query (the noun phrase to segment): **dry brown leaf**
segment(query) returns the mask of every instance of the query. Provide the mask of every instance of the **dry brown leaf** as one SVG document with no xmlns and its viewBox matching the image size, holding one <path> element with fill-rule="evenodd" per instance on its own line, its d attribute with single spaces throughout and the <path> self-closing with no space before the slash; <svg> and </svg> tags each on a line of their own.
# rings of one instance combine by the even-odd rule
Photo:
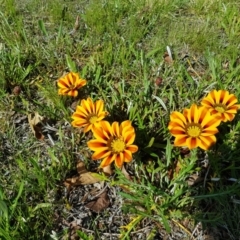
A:
<svg viewBox="0 0 240 240">
<path fill-rule="evenodd" d="M 125 177 L 129 180 L 131 180 L 131 176 L 129 174 L 126 170 L 124 166 L 125 165 L 123 165 L 121 170 Z"/>
<path fill-rule="evenodd" d="M 199 183 L 203 181 L 203 178 L 195 173 L 191 175 L 187 180 L 188 186 L 192 186 Z"/>
<path fill-rule="evenodd" d="M 76 19 L 73 30 L 71 32 L 70 30 L 70 35 L 74 35 L 76 33 L 80 26 L 79 19 L 80 21 L 80 17 L 78 16 L 77 15 Z"/>
<path fill-rule="evenodd" d="M 35 114 L 28 114 L 28 121 L 31 129 L 37 139 L 42 140 L 44 139 L 44 135 L 42 133 L 40 124 L 44 118 L 45 117 L 43 117 L 37 112 L 33 113 Z"/>
<path fill-rule="evenodd" d="M 85 205 L 88 208 L 97 213 L 101 212 L 102 211 L 107 208 L 110 204 L 110 202 L 109 198 L 107 194 L 107 193 L 106 189 L 104 192 L 99 195 L 96 199 L 89 202 Z"/>
<path fill-rule="evenodd" d="M 112 171 L 111 165 L 109 165 L 107 166 L 102 168 L 103 173 L 107 176 L 111 176 L 113 173 L 113 169 Z"/>
<path fill-rule="evenodd" d="M 66 187 L 70 187 L 80 185 L 87 185 L 95 183 L 101 181 L 100 179 L 93 176 L 91 172 L 87 172 L 85 173 L 84 173 L 76 177 L 68 178 L 64 183 L 64 184 Z"/>
<path fill-rule="evenodd" d="M 94 176 L 93 176 L 91 172 L 87 172 L 85 173 L 80 175 L 79 177 L 79 181 L 81 185 L 87 185 L 95 183 L 100 181 L 100 179 Z"/>
<path fill-rule="evenodd" d="M 166 63 L 170 65 L 174 64 L 173 63 L 173 59 L 172 58 L 168 53 L 169 52 L 165 52 L 163 57 L 164 57 L 165 64 Z"/>
<path fill-rule="evenodd" d="M 177 176 L 182 167 L 182 166 L 179 160 L 175 160 L 172 165 L 172 167 L 171 165 L 168 171 L 168 176 L 171 181 L 175 176 Z"/>
<path fill-rule="evenodd" d="M 80 19 L 79 15 L 78 17 L 77 15 L 74 27 L 74 30 L 77 31 L 79 29 L 80 25 L 79 21 Z"/>
<path fill-rule="evenodd" d="M 86 168 L 85 167 L 84 162 L 80 161 L 78 161 L 77 166 L 77 170 L 78 174 L 82 174 L 87 172 Z"/>
<path fill-rule="evenodd" d="M 64 184 L 68 189 L 74 186 L 81 185 L 87 185 L 95 183 L 101 181 L 101 179 L 100 179 L 95 176 L 94 177 L 92 172 L 88 172 L 85 167 L 83 162 L 79 161 L 77 164 L 77 169 L 79 176 L 74 177 L 66 179 L 64 183 Z"/>
</svg>

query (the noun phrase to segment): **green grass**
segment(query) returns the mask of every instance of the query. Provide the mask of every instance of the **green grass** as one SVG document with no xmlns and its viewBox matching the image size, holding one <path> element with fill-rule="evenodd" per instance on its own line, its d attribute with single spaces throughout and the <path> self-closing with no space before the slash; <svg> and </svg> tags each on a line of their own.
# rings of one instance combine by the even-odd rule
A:
<svg viewBox="0 0 240 240">
<path fill-rule="evenodd" d="M 193 103 L 198 103 L 207 92 L 213 89 L 226 89 L 240 98 L 239 82 L 240 78 L 239 44 L 240 22 L 238 17 L 240 6 L 238 0 L 200 0 L 194 1 L 174 0 L 170 1 L 118 0 L 105 1 L 101 0 L 59 1 L 0 0 L 0 172 L 0 239 L 51 239 L 52 230 L 57 231 L 57 239 L 67 235 L 68 229 L 56 229 L 56 212 L 62 211 L 62 218 L 68 218 L 63 182 L 76 169 L 76 161 L 81 157 L 87 165 L 91 165 L 91 153 L 86 144 L 89 138 L 70 126 L 72 112 L 71 105 L 74 99 L 58 96 L 56 82 L 66 71 L 77 71 L 89 82 L 80 92 L 78 100 L 90 96 L 94 99 L 103 99 L 110 115 L 107 120 L 114 121 L 131 120 L 136 130 L 136 143 L 140 149 L 134 156 L 134 160 L 126 167 L 133 175 L 133 180 L 129 181 L 117 170 L 114 179 L 105 179 L 113 188 L 122 185 L 130 186 L 132 192 L 118 192 L 123 199 L 123 210 L 134 217 L 140 216 L 129 231 L 121 229 L 122 239 L 131 239 L 131 232 L 139 228 L 141 220 L 149 219 L 156 224 L 148 239 L 162 226 L 169 233 L 174 231 L 174 223 L 182 224 L 184 219 L 190 219 L 189 232 L 193 231 L 195 225 L 200 221 L 205 228 L 216 227 L 224 228 L 230 239 L 238 239 L 240 228 L 238 223 L 240 219 L 239 190 L 239 136 L 240 132 L 239 115 L 230 123 L 221 126 L 217 144 L 208 154 L 210 164 L 208 170 L 202 167 L 201 162 L 206 156 L 202 150 L 192 151 L 188 154 L 183 154 L 179 148 L 172 146 L 172 139 L 167 128 L 170 113 L 175 110 L 181 111 Z M 39 141 L 32 134 L 26 116 L 34 111 L 45 117 L 46 123 L 56 129 L 45 132 L 45 140 Z M 200 174 L 205 180 L 193 186 L 188 186 L 187 179 L 194 173 Z M 168 45 L 171 49 L 174 60 L 173 64 L 168 64 L 163 57 Z M 79 16 L 79 29 L 72 33 L 77 16 Z M 155 83 L 157 77 L 162 77 L 162 83 L 157 87 Z M 21 88 L 20 94 L 12 93 L 16 86 Z M 78 233 L 83 239 L 88 239 L 86 233 Z M 54 146 L 47 136 L 47 133 L 53 137 Z M 230 177 L 237 181 L 228 181 Z M 175 167 L 178 162 L 180 170 Z"/>
</svg>

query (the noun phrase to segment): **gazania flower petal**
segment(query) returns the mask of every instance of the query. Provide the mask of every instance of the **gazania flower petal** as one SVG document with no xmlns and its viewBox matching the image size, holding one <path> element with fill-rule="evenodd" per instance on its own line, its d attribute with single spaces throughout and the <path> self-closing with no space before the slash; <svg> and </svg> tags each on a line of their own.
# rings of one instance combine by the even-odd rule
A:
<svg viewBox="0 0 240 240">
<path fill-rule="evenodd" d="M 225 90 L 218 90 L 220 91 L 213 90 L 202 100 L 201 104 L 206 107 L 208 108 L 212 115 L 220 116 L 222 121 L 226 122 L 227 121 L 232 121 L 236 112 L 231 113 L 234 115 L 229 115 L 225 113 L 229 113 L 229 110 L 233 108 L 237 111 L 239 109 L 239 105 L 235 103 L 237 103 L 237 98 L 233 94 L 229 94 L 229 92 Z"/>
<path fill-rule="evenodd" d="M 106 147 L 106 142 L 98 139 L 95 139 L 88 141 L 87 146 L 88 144 L 88 146 L 91 150 L 96 151 L 100 148 Z"/>
<path fill-rule="evenodd" d="M 191 149 L 195 148 L 199 146 L 199 139 L 198 138 L 190 137 L 186 140 L 186 143 L 189 149 Z"/>
<path fill-rule="evenodd" d="M 102 100 L 98 100 L 97 102 L 96 100 L 95 109 L 96 114 L 100 115 L 104 110 L 103 111 L 104 107 L 104 104 Z"/>
<path fill-rule="evenodd" d="M 81 102 L 81 106 L 85 109 L 88 114 L 93 113 L 91 102 L 91 100 L 90 102 L 87 98 L 87 100 L 82 100 Z"/>
<path fill-rule="evenodd" d="M 209 113 L 209 109 L 205 107 L 201 106 L 199 108 L 198 106 L 199 114 L 199 120 L 198 120 L 201 124 L 202 126 L 203 121 L 208 117 Z"/>
<path fill-rule="evenodd" d="M 96 106 L 97 102 L 94 103 L 91 98 L 87 98 L 86 101 L 84 98 L 81 102 L 81 106 L 77 106 L 76 111 L 73 113 L 72 118 L 73 120 L 72 125 L 76 127 L 84 127 L 84 132 L 89 132 L 87 131 L 93 130 L 94 126 L 100 127 L 99 126 L 99 125 L 101 121 L 106 116 L 106 112 L 104 111 L 100 112 L 101 108 L 103 111 L 103 104 L 102 102 L 102 107 L 98 108 L 98 113 L 96 113 Z M 103 137 L 104 134 L 102 132 L 101 136 Z"/>
<path fill-rule="evenodd" d="M 107 121 L 103 121 L 101 122 L 101 126 L 103 130 L 103 132 L 107 133 L 104 135 L 107 137 L 108 137 L 113 135 L 113 131 L 111 126 L 109 122 Z"/>
<path fill-rule="evenodd" d="M 214 90 L 212 95 L 215 96 L 213 98 L 215 99 L 215 103 L 218 104 L 219 104 L 221 95 L 221 91 L 218 91 Z"/>
<path fill-rule="evenodd" d="M 97 127 L 93 127 L 92 131 L 95 138 L 99 140 L 107 142 L 107 141 L 109 137 L 104 135 L 104 131 L 103 129 L 98 127 L 97 129 Z"/>
<path fill-rule="evenodd" d="M 72 121 L 71 125 L 72 123 L 72 126 L 77 127 L 83 127 L 87 124 L 88 124 L 86 120 L 84 119 L 78 119 L 80 120 Z"/>
<path fill-rule="evenodd" d="M 123 136 L 124 136 L 124 141 L 127 145 L 131 145 L 135 140 L 135 136 L 136 136 L 134 132 L 130 131 L 126 132 Z"/>
<path fill-rule="evenodd" d="M 180 125 L 185 124 L 186 124 L 186 119 L 182 113 L 178 112 L 174 111 L 176 112 L 172 112 L 170 116 L 170 120 L 173 122 L 177 121 L 176 120 L 178 121 Z"/>
<path fill-rule="evenodd" d="M 69 96 L 76 97 L 78 95 L 78 91 L 76 90 L 70 90 L 68 93 Z"/>
<path fill-rule="evenodd" d="M 204 98 L 201 102 L 201 105 L 209 108 L 215 104 L 214 100 L 212 98 L 208 97 Z"/>
<path fill-rule="evenodd" d="M 138 150 L 138 146 L 134 145 L 130 145 L 125 148 L 133 153 L 137 152 Z"/>
<path fill-rule="evenodd" d="M 237 98 L 233 95 L 231 94 L 230 96 L 232 97 L 230 98 L 229 99 L 226 103 L 226 106 L 229 108 L 234 105 L 238 102 Z"/>
<path fill-rule="evenodd" d="M 120 125 L 120 131 L 122 136 L 125 136 L 130 134 L 134 134 L 135 136 L 135 131 L 133 127 L 130 125 L 128 126 L 127 126 L 123 128 L 122 129 Z"/>
<path fill-rule="evenodd" d="M 212 136 L 204 136 L 200 137 L 201 142 L 199 143 L 199 147 L 200 147 L 205 150 L 207 150 L 216 142 L 216 138 L 213 134 Z"/>
<path fill-rule="evenodd" d="M 120 152 L 120 153 L 116 155 L 115 163 L 118 168 L 121 168 L 123 164 L 124 160 L 124 156 L 122 152 Z"/>
<path fill-rule="evenodd" d="M 92 156 L 93 161 L 94 160 L 98 160 L 106 157 L 110 155 L 109 149 L 105 147 L 101 147 L 103 148 L 99 148 L 97 151 L 96 150 Z"/>
<path fill-rule="evenodd" d="M 91 124 L 87 124 L 84 128 L 83 130 L 84 132 L 85 133 L 91 130 L 92 130 L 92 125 Z"/>
<path fill-rule="evenodd" d="M 199 113 L 197 108 L 198 108 L 196 104 L 193 104 L 190 108 L 188 112 L 188 121 L 190 122 L 197 123 L 199 118 Z"/>
<path fill-rule="evenodd" d="M 226 112 L 222 114 L 222 121 L 226 122 L 227 121 L 232 121 L 234 117 L 234 114 L 233 114 Z"/>
<path fill-rule="evenodd" d="M 79 82 L 75 83 L 77 89 L 78 89 L 86 85 L 87 81 L 83 79 L 81 79 L 81 82 Z"/>
<path fill-rule="evenodd" d="M 68 88 L 69 84 L 65 81 L 61 79 L 59 79 L 57 85 L 59 86 L 57 87 L 64 88 Z M 61 90 L 61 89 L 60 88 L 60 90 Z"/>
<path fill-rule="evenodd" d="M 101 168 L 105 167 L 111 164 L 116 158 L 116 154 L 112 155 L 110 155 L 102 160 L 101 164 L 100 165 Z"/>
<path fill-rule="evenodd" d="M 172 135 L 178 135 L 187 134 L 185 132 L 185 128 L 179 127 L 178 126 L 170 128 L 170 131 Z"/>
<path fill-rule="evenodd" d="M 168 127 L 170 129 L 178 126 L 184 128 L 186 123 L 187 122 L 184 122 L 180 119 L 173 119 L 175 120 L 171 120 Z"/>
<path fill-rule="evenodd" d="M 182 117 L 177 123 L 176 119 L 171 118 L 168 128 L 170 132 L 175 138 L 174 145 L 177 146 L 186 146 L 190 149 L 199 147 L 205 150 L 209 148 L 214 142 L 215 138 L 214 134 L 218 132 L 217 128 L 220 123 L 220 118 L 211 115 L 209 109 L 203 106 L 199 107 L 194 104 L 188 109 L 184 109 L 183 114 L 185 121 L 182 121 Z M 182 116 L 180 114 L 175 114 L 176 117 Z M 185 122 L 183 126 L 178 122 Z"/>
<path fill-rule="evenodd" d="M 99 121 L 100 121 L 105 118 L 108 114 L 109 113 L 105 111 L 100 113 L 99 112 L 98 117 Z"/>
<path fill-rule="evenodd" d="M 66 95 L 76 97 L 78 94 L 78 88 L 79 90 L 82 86 L 86 85 L 86 80 L 80 79 L 78 74 L 76 73 L 71 72 L 67 74 L 59 79 L 57 84 L 59 88 L 58 93 L 61 95 Z"/>
<path fill-rule="evenodd" d="M 238 105 L 233 105 L 235 106 L 232 106 L 225 112 L 229 113 L 236 114 L 238 109 L 240 108 Z"/>
<path fill-rule="evenodd" d="M 178 147 L 183 146 L 187 146 L 186 141 L 188 137 L 186 136 L 188 135 L 180 135 L 182 136 L 178 136 L 175 138 L 174 145 L 175 146 L 180 146 Z"/>
<path fill-rule="evenodd" d="M 122 129 L 128 126 L 131 126 L 131 121 L 129 120 L 125 120 L 127 121 L 123 121 L 120 125 L 120 126 Z"/>
<path fill-rule="evenodd" d="M 204 137 L 207 136 L 215 135 L 217 132 L 218 134 L 218 132 L 217 128 L 207 128 L 209 129 L 204 129 L 201 135 L 202 136 Z"/>
<path fill-rule="evenodd" d="M 92 159 L 97 159 L 101 158 L 103 159 L 100 165 L 102 167 L 106 166 L 113 161 L 115 161 L 116 166 L 120 168 L 124 162 L 130 162 L 132 159 L 132 153 L 135 153 L 138 149 L 137 145 L 132 145 L 135 138 L 135 133 L 134 129 L 131 125 L 131 121 L 126 121 L 119 125 L 119 123 L 115 122 L 111 125 L 106 121 L 101 121 L 98 127 L 94 126 L 92 131 L 95 138 L 95 140 L 90 140 L 88 143 L 89 148 L 95 152 L 92 156 Z"/>
<path fill-rule="evenodd" d="M 78 114 L 79 115 L 81 115 L 81 117 L 84 116 L 82 117 L 87 118 L 89 114 L 90 113 L 86 110 L 88 109 L 86 109 L 81 105 L 82 106 L 77 106 L 76 111 L 73 115 L 74 116 Z M 82 105 L 82 100 L 81 103 Z"/>
<path fill-rule="evenodd" d="M 124 161 L 126 162 L 130 162 L 132 159 L 132 152 L 129 150 L 125 150 L 124 153 Z"/>
<path fill-rule="evenodd" d="M 221 102 L 224 106 L 225 105 L 229 107 L 230 104 L 233 105 L 236 103 L 237 103 L 237 99 L 233 94 L 229 94 L 229 92 L 227 91 L 223 92 L 226 93 L 222 96 L 221 101 Z"/>
<path fill-rule="evenodd" d="M 119 123 L 117 122 L 113 122 L 112 127 L 113 131 L 113 135 L 119 137 L 120 135 Z"/>
</svg>

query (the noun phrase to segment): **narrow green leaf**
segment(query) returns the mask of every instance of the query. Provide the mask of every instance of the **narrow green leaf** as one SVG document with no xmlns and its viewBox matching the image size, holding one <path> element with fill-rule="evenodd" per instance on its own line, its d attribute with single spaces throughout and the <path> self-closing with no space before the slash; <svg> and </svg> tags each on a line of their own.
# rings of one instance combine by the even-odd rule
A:
<svg viewBox="0 0 240 240">
<path fill-rule="evenodd" d="M 65 56 L 67 64 L 68 67 L 71 72 L 77 72 L 75 61 L 74 63 L 71 58 L 67 53 Z"/>
<path fill-rule="evenodd" d="M 165 104 L 162 99 L 154 95 L 151 96 L 158 101 L 164 109 L 166 112 L 167 110 L 167 108 Z"/>
<path fill-rule="evenodd" d="M 39 209 L 45 208 L 49 208 L 53 206 L 53 204 L 49 203 L 41 203 L 39 204 L 32 210 L 33 212 L 38 210 Z"/>
<path fill-rule="evenodd" d="M 39 27 L 44 36 L 48 36 L 47 29 L 46 31 L 45 25 L 42 19 L 41 18 L 38 22 Z"/>
<path fill-rule="evenodd" d="M 12 206 L 10 207 L 11 209 L 11 216 L 12 216 L 18 203 L 18 201 L 22 194 L 24 187 L 24 181 L 22 180 L 21 184 L 20 182 L 19 190 L 17 196 L 14 200 Z"/>
<path fill-rule="evenodd" d="M 92 237 L 88 237 L 87 234 L 79 230 L 76 231 L 76 232 L 80 238 L 80 239 L 85 240 L 92 240 L 93 238 Z"/>
<path fill-rule="evenodd" d="M 0 217 L 8 218 L 8 208 L 6 203 L 4 202 L 6 201 L 0 200 Z"/>
<path fill-rule="evenodd" d="M 154 143 L 155 139 L 156 138 L 152 137 L 149 142 L 147 146 L 144 148 L 148 148 L 152 147 L 153 143 Z"/>
</svg>

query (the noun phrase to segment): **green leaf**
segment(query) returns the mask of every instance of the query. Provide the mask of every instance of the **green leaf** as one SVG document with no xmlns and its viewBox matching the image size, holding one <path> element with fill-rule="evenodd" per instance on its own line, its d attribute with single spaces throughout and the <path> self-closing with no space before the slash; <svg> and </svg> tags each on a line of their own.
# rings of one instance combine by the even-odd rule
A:
<svg viewBox="0 0 240 240">
<path fill-rule="evenodd" d="M 6 203 L 4 202 L 6 201 L 0 200 L 0 218 L 8 218 L 8 208 Z"/>
<path fill-rule="evenodd" d="M 164 109 L 166 112 L 167 110 L 167 108 L 165 104 L 162 99 L 154 95 L 151 96 L 156 99 L 161 105 Z"/>
<path fill-rule="evenodd" d="M 152 147 L 153 143 L 154 143 L 155 139 L 156 138 L 152 137 L 149 142 L 147 146 L 144 148 L 148 148 Z"/>
<path fill-rule="evenodd" d="M 67 64 L 68 67 L 71 72 L 77 72 L 75 61 L 74 63 L 71 58 L 67 53 L 65 56 Z"/>
<path fill-rule="evenodd" d="M 53 204 L 49 203 L 41 203 L 39 204 L 32 210 L 33 212 L 39 209 L 45 208 L 49 208 L 53 206 Z"/>
<path fill-rule="evenodd" d="M 45 25 L 42 19 L 41 18 L 38 22 L 39 27 L 44 36 L 48 36 L 48 34 L 46 30 Z"/>
<path fill-rule="evenodd" d="M 11 216 L 12 216 L 18 203 L 18 201 L 22 194 L 24 187 L 24 181 L 22 180 L 21 184 L 20 182 L 19 190 L 17 196 L 14 200 L 12 206 L 10 207 L 11 209 Z"/>
<path fill-rule="evenodd" d="M 92 236 L 88 237 L 87 234 L 79 230 L 76 231 L 77 235 L 81 238 L 79 239 L 86 240 L 91 240 L 94 238 Z"/>
</svg>

